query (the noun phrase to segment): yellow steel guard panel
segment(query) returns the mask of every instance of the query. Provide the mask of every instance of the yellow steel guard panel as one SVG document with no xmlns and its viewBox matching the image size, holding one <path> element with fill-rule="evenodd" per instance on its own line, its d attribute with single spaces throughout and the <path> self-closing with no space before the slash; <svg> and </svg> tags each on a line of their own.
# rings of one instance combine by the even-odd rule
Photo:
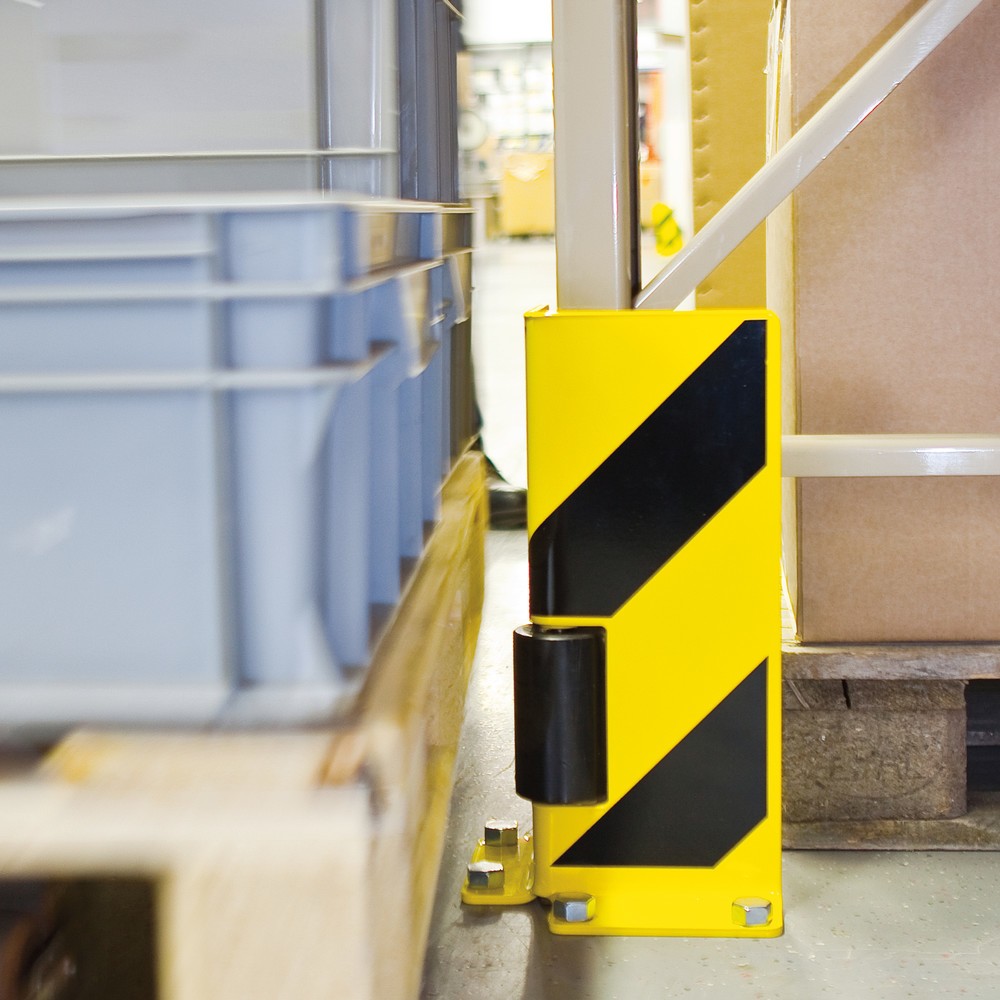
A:
<svg viewBox="0 0 1000 1000">
<path fill-rule="evenodd" d="M 775 936 L 783 929 L 780 884 L 780 437 L 777 321 L 769 314 L 738 311 L 536 313 L 527 316 L 528 513 L 532 624 L 516 635 L 517 791 L 534 802 L 535 894 L 554 900 L 549 924 L 556 933 Z"/>
</svg>

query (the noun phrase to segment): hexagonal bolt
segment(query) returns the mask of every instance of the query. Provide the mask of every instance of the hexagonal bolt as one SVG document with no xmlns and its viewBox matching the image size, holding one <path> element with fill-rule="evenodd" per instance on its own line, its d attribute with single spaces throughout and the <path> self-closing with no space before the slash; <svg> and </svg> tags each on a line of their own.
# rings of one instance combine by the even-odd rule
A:
<svg viewBox="0 0 1000 1000">
<path fill-rule="evenodd" d="M 593 896 L 586 894 L 560 894 L 553 897 L 552 902 L 552 911 L 555 918 L 568 923 L 583 923 L 592 920 L 596 912 L 596 901 Z"/>
<path fill-rule="evenodd" d="M 469 864 L 467 868 L 467 876 L 469 888 L 479 890 L 495 890 L 504 888 L 505 876 L 503 865 L 497 862 L 487 861 L 478 861 Z"/>
<path fill-rule="evenodd" d="M 507 848 L 516 847 L 518 842 L 518 822 L 509 820 L 491 819 L 485 824 L 484 835 L 485 844 L 489 848 Z"/>
<path fill-rule="evenodd" d="M 743 927 L 754 927 L 767 925 L 771 919 L 771 904 L 769 900 L 759 897 L 742 897 L 735 900 L 732 905 L 732 918 L 734 923 Z"/>
</svg>

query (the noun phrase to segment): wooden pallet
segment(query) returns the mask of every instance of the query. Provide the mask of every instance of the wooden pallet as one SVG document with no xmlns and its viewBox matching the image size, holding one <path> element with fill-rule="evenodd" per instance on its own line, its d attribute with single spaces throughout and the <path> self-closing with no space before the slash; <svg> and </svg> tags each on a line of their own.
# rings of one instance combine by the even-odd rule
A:
<svg viewBox="0 0 1000 1000">
<path fill-rule="evenodd" d="M 966 739 L 965 684 L 973 679 L 1000 679 L 1000 644 L 975 643 L 809 646 L 786 641 L 783 651 L 784 705 L 783 765 L 785 774 L 783 839 L 786 847 L 824 849 L 1000 849 L 1000 798 L 994 793 L 966 793 Z"/>
<path fill-rule="evenodd" d="M 78 731 L 68 736 L 40 764 L 0 768 L 0 878 L 147 880 L 153 887 L 158 1000 L 327 1000 L 331 997 L 388 1000 L 416 998 L 442 847 L 466 687 L 481 616 L 487 507 L 481 455 L 462 458 L 443 489 L 443 512 L 394 619 L 380 644 L 366 689 L 354 714 L 328 731 L 200 733 Z M 104 997 L 120 995 L 114 983 L 107 982 Z"/>
</svg>

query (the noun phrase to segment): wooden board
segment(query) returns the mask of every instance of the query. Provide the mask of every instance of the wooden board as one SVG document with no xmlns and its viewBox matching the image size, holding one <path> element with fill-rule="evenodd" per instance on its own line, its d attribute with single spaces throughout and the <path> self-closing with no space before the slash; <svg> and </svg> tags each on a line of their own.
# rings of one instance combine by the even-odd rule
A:
<svg viewBox="0 0 1000 1000">
<path fill-rule="evenodd" d="M 158 1000 L 330 1000 L 405 1000 L 417 995 L 451 788 L 451 776 L 482 608 L 487 507 L 481 455 L 469 454 L 459 461 L 442 491 L 442 514 L 377 652 L 367 685 L 354 715 L 330 730 L 223 733 L 80 731 L 70 734 L 39 765 L 0 768 L 0 878 L 82 879 L 102 876 L 149 879 L 155 886 Z"/>
<path fill-rule="evenodd" d="M 1000 850 L 1000 793 L 992 792 L 970 793 L 966 814 L 952 819 L 914 820 L 910 819 L 823 821 L 784 824 L 784 846 L 788 849 L 817 850 Z"/>
<path fill-rule="evenodd" d="M 949 680 L 1000 679 L 1000 643 L 898 643 L 843 645 L 809 645 L 786 641 L 783 647 L 783 677 L 795 679 Z"/>
</svg>

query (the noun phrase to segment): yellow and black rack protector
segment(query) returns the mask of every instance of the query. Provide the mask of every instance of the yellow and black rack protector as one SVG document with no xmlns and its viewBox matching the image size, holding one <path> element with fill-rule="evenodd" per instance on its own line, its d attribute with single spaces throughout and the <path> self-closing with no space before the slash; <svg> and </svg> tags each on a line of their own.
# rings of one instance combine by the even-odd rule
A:
<svg viewBox="0 0 1000 1000">
<path fill-rule="evenodd" d="M 777 936 L 783 925 L 780 884 L 780 422 L 777 320 L 765 312 L 541 311 L 527 315 L 528 507 L 531 625 L 517 631 L 515 666 L 518 792 L 534 802 L 535 894 L 550 898 L 593 897 L 588 920 L 559 920 L 555 906 L 549 924 L 556 933 Z"/>
</svg>

